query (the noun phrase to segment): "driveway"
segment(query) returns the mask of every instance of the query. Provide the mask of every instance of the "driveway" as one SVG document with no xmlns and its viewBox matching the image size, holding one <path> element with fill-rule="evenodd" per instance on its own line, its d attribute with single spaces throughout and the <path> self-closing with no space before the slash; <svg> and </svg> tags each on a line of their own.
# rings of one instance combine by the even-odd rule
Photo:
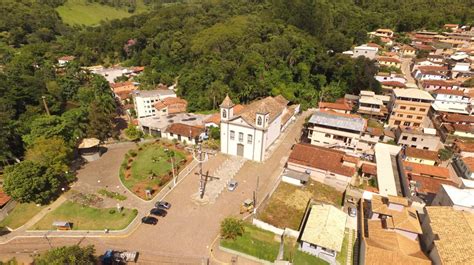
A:
<svg viewBox="0 0 474 265">
<path fill-rule="evenodd" d="M 195 174 L 199 168 L 194 169 L 165 199 L 173 205 L 165 218 L 159 218 L 159 223 L 155 226 L 141 225 L 129 236 L 110 238 L 56 238 L 52 239 L 40 238 L 16 239 L 0 247 L 0 256 L 11 255 L 18 251 L 26 253 L 47 249 L 51 246 L 67 244 L 95 244 L 98 254 L 109 248 L 135 250 L 141 251 L 139 260 L 145 264 L 157 263 L 159 259 L 168 257 L 189 264 L 201 263 L 210 256 L 211 247 L 218 235 L 221 220 L 228 216 L 235 216 L 240 217 L 239 208 L 242 201 L 253 196 L 253 192 L 257 189 L 257 179 L 259 179 L 257 194 L 258 201 L 264 197 L 274 186 L 288 157 L 292 146 L 300 134 L 304 120 L 310 113 L 306 112 L 298 118 L 296 122 L 289 127 L 278 145 L 274 149 L 272 155 L 263 163 L 247 161 L 234 178 L 240 183 L 238 187 L 233 193 L 226 190 L 219 196 L 214 204 L 198 205 L 191 199 L 191 195 L 195 194 L 199 187 L 199 177 Z M 90 185 L 78 185 L 78 189 L 88 189 L 94 186 L 100 176 L 114 173 L 107 170 L 91 170 L 83 173 L 84 182 Z M 224 154 L 218 154 L 203 165 L 203 169 L 211 174 L 227 159 L 232 159 Z M 115 181 L 104 183 L 100 185 L 117 186 Z M 219 254 L 219 257 L 226 258 L 225 262 L 230 262 L 230 256 Z M 240 264 L 245 264 L 245 260 L 238 259 Z M 126 152 L 125 148 L 121 151 L 117 151 L 117 155 L 122 152 Z M 117 174 L 121 160 L 116 166 Z M 211 260 L 211 264 L 216 264 L 217 261 Z M 137 204 L 142 205 L 138 200 Z"/>
</svg>

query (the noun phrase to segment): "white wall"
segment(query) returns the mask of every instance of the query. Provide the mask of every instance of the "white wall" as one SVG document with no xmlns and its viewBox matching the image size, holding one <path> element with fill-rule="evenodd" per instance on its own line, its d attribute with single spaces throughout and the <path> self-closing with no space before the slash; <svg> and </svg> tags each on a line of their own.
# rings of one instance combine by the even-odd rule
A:
<svg viewBox="0 0 474 265">
<path fill-rule="evenodd" d="M 267 137 L 266 141 L 265 150 L 269 146 L 277 139 L 281 132 L 281 119 L 282 115 L 279 115 L 269 126 L 267 130 L 266 137 Z"/>
<path fill-rule="evenodd" d="M 303 184 L 301 184 L 301 181 L 297 179 L 292 178 L 287 176 L 282 176 L 282 179 L 281 180 L 286 183 L 300 187 L 301 186 L 303 186 Z"/>
</svg>

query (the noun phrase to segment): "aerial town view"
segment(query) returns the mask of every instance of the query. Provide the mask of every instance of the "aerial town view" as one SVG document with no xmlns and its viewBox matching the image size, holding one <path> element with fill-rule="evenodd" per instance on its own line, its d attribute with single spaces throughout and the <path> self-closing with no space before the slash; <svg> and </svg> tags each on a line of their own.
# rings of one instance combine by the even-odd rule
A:
<svg viewBox="0 0 474 265">
<path fill-rule="evenodd" d="M 39 0 L 0 0 L 0 265 L 177 264 L 216 265 L 276 264 L 280 265 L 474 265 L 474 2 L 470 0 Z"/>
</svg>

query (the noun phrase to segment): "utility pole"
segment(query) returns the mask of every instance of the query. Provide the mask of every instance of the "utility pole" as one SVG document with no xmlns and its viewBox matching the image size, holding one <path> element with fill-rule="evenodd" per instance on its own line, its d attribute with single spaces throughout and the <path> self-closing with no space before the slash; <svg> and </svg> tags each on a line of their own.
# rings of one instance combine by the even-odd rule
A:
<svg viewBox="0 0 474 265">
<path fill-rule="evenodd" d="M 259 185 L 259 175 L 257 175 L 256 189 L 255 190 L 253 193 L 254 197 L 254 209 L 256 209 L 257 200 L 257 196 Z"/>
<path fill-rule="evenodd" d="M 42 100 L 46 111 L 47 115 L 50 116 L 50 114 L 48 106 L 46 102 L 46 97 L 44 96 L 42 96 Z"/>
</svg>

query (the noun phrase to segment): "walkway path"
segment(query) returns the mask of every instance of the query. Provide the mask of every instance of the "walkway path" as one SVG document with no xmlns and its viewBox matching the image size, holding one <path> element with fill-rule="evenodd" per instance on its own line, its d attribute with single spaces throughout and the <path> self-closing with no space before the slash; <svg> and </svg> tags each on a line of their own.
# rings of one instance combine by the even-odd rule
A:
<svg viewBox="0 0 474 265">
<path fill-rule="evenodd" d="M 353 246 L 353 237 L 354 231 L 350 229 L 349 228 L 348 234 L 349 232 L 348 244 L 346 260 L 346 265 L 352 265 L 352 261 L 353 249 L 352 244 Z M 341 265 L 343 265 L 342 263 Z"/>
<path fill-rule="evenodd" d="M 412 58 L 401 58 L 402 62 L 401 69 L 404 75 L 407 80 L 407 86 L 410 84 L 415 87 L 417 86 L 416 80 L 412 77 L 410 66 L 411 66 Z"/>
</svg>

